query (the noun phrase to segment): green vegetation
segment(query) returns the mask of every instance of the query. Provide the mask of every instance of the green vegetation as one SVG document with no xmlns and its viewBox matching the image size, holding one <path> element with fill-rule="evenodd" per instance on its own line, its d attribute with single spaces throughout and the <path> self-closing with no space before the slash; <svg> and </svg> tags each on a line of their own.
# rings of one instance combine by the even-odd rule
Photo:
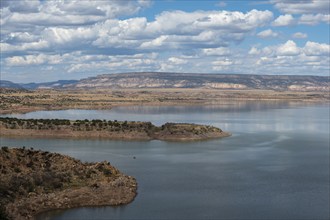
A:
<svg viewBox="0 0 330 220">
<path fill-rule="evenodd" d="M 5 211 L 4 205 L 3 207 L 0 203 L 0 220 L 9 220 L 10 219 Z"/>
<path fill-rule="evenodd" d="M 88 138 L 99 138 L 148 140 L 154 139 L 165 140 L 198 140 L 221 137 L 225 137 L 231 134 L 224 132 L 220 129 L 212 126 L 184 123 L 167 123 L 161 126 L 156 126 L 149 122 L 143 122 L 108 120 L 78 120 L 72 121 L 64 119 L 26 119 L 10 118 L 0 118 L 0 127 L 3 135 L 40 136 L 51 136 L 71 138 L 71 137 Z"/>
<path fill-rule="evenodd" d="M 112 132 L 121 132 L 137 130 L 140 131 L 148 131 L 153 130 L 158 128 L 149 122 L 133 122 L 121 121 L 113 120 L 115 121 L 99 120 L 87 120 L 89 119 L 82 120 L 78 120 L 72 121 L 64 119 L 28 119 L 8 118 L 10 117 L 2 118 L 0 116 L 0 122 L 5 128 L 10 129 L 23 129 L 46 130 L 61 130 L 69 128 L 74 131 L 100 131 L 104 130 Z"/>
<path fill-rule="evenodd" d="M 113 120 L 115 121 L 99 120 L 100 119 L 88 120 L 89 119 L 72 121 L 65 119 L 22 119 L 6 117 L 7 118 L 0 118 L 0 123 L 8 129 L 23 129 L 46 130 L 50 129 L 53 130 L 60 130 L 64 128 L 70 128 L 75 131 L 99 131 L 103 130 L 114 131 L 124 131 L 128 130 L 130 131 L 134 130 L 145 131 L 155 131 L 166 130 L 172 133 L 179 133 L 185 130 L 190 130 L 197 134 L 200 133 L 207 132 L 211 128 L 215 131 L 221 131 L 223 130 L 210 126 L 200 126 L 192 124 L 181 123 L 167 123 L 159 127 L 155 126 L 150 122 L 136 122 L 132 121 L 130 122 Z"/>
</svg>

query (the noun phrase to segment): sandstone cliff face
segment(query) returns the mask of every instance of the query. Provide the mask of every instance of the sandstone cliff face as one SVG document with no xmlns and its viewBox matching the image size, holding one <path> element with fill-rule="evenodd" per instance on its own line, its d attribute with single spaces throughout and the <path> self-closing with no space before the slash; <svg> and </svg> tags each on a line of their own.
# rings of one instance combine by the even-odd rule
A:
<svg viewBox="0 0 330 220">
<path fill-rule="evenodd" d="M 204 83 L 204 87 L 207 88 L 224 89 L 244 89 L 249 88 L 246 85 L 233 83 Z"/>
<path fill-rule="evenodd" d="M 0 87 L 15 88 L 18 86 L 27 89 L 40 89 L 45 88 L 49 89 L 53 88 L 60 89 L 127 89 L 150 88 L 196 88 L 219 89 L 256 89 L 288 91 L 329 91 L 329 77 L 321 76 L 308 76 L 286 75 L 261 75 L 239 74 L 208 74 L 186 73 L 134 72 L 132 73 L 106 74 L 79 80 L 62 80 L 54 82 L 40 83 L 16 84 L 6 81 L 0 81 Z"/>
<path fill-rule="evenodd" d="M 317 86 L 313 84 L 309 85 L 308 84 L 306 85 L 299 85 L 293 84 L 289 86 L 288 85 L 288 90 L 293 91 L 329 91 L 329 87 L 327 86 L 321 86 L 323 85 Z"/>
<path fill-rule="evenodd" d="M 97 88 L 100 89 L 127 88 L 133 89 L 134 88 L 198 88 L 221 89 L 263 89 L 291 91 L 328 91 L 329 87 L 329 77 L 315 76 L 263 75 L 213 74 L 164 73 L 151 73 L 132 73 L 112 74 L 102 75 L 95 77 L 80 80 L 76 83 L 64 86 L 65 88 L 78 89 L 76 88 L 93 89 Z"/>
</svg>

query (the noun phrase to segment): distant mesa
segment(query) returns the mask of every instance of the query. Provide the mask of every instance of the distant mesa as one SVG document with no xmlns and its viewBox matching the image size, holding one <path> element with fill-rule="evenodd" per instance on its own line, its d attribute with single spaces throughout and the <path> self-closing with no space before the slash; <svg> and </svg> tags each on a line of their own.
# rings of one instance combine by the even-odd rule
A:
<svg viewBox="0 0 330 220">
<path fill-rule="evenodd" d="M 19 89 L 23 89 L 23 87 L 21 85 L 14 83 L 10 81 L 2 80 L 0 80 L 0 88 L 4 88 Z"/>
<path fill-rule="evenodd" d="M 78 82 L 78 80 L 61 80 L 52 82 L 38 83 L 32 83 L 22 84 L 22 87 L 26 89 L 48 89 L 57 88 L 59 89 L 67 87 L 69 85 L 70 85 L 74 84 Z"/>
<path fill-rule="evenodd" d="M 38 83 L 20 84 L 20 86 L 26 89 L 39 89 L 46 88 L 69 89 L 128 89 L 151 88 L 191 88 L 224 89 L 256 89 L 292 91 L 329 91 L 329 77 L 321 76 L 308 76 L 286 75 L 262 75 L 240 74 L 209 74 L 187 73 L 148 72 L 142 72 L 136 73 L 106 74 L 79 80 L 63 80 L 55 82 L 45 83 Z M 12 86 L 8 81 L 2 85 Z"/>
<path fill-rule="evenodd" d="M 61 80 L 52 82 L 38 83 L 25 83 L 19 84 L 4 80 L 0 80 L 0 88 L 19 89 L 26 89 L 30 90 L 39 89 L 59 89 L 64 88 L 68 85 L 72 85 L 78 82 L 78 80 Z"/>
</svg>

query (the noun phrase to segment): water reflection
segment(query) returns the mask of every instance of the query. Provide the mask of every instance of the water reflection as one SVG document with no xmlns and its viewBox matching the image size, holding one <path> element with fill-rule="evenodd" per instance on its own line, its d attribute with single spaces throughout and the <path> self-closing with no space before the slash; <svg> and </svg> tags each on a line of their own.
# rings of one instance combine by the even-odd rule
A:
<svg viewBox="0 0 330 220">
<path fill-rule="evenodd" d="M 175 114 L 198 114 L 201 112 L 208 114 L 217 113 L 238 113 L 247 112 L 266 111 L 272 109 L 285 109 L 292 108 L 305 107 L 306 103 L 293 102 L 285 101 L 224 101 L 222 102 L 218 102 L 211 105 L 202 105 L 180 106 L 180 104 L 173 106 L 150 106 L 142 105 L 130 106 L 114 107 L 110 110 L 97 111 L 89 110 L 69 110 L 47 111 L 40 111 L 32 112 L 24 114 L 13 114 L 1 115 L 5 117 L 8 116 L 23 118 L 33 118 L 37 117 L 44 118 L 52 118 L 59 117 L 73 119 L 81 119 L 85 118 L 89 119 L 92 117 L 96 119 L 109 115 L 117 116 L 119 114 L 125 114 L 126 116 L 133 115 L 160 115 L 164 114 L 168 115 Z M 310 105 L 315 106 L 315 103 Z"/>
<path fill-rule="evenodd" d="M 150 121 L 156 125 L 161 125 L 167 122 L 182 122 L 197 123 L 213 125 L 234 133 L 241 132 L 251 133 L 265 131 L 271 131 L 276 132 L 283 131 L 318 132 L 323 133 L 329 130 L 329 125 L 323 123 L 324 118 L 318 116 L 328 112 L 329 116 L 329 107 L 325 104 L 317 106 L 313 105 L 307 105 L 304 103 L 295 103 L 282 101 L 274 102 L 260 102 L 252 101 L 236 102 L 225 102 L 218 105 L 204 106 L 136 106 L 116 107 L 110 110 L 70 110 L 48 111 L 39 111 L 21 114 L 2 115 L 5 117 L 32 118 L 59 118 L 75 120 L 80 119 L 99 119 L 129 121 Z M 303 107 L 305 111 L 297 111 Z M 321 123 L 314 123 L 315 121 Z"/>
<path fill-rule="evenodd" d="M 133 142 L 102 140 L 29 139 L 0 138 L 1 145 L 16 146 L 26 146 L 69 155 L 85 161 L 100 161 L 107 160 L 124 172 L 137 178 L 139 185 L 138 195 L 134 202 L 126 206 L 120 207 L 81 208 L 64 211 L 50 212 L 40 215 L 38 219 L 201 219 L 329 219 L 329 109 L 327 105 L 315 106 L 291 105 L 286 103 L 264 104 L 239 104 L 229 107 L 204 106 L 190 107 L 122 107 L 107 111 L 93 111 L 75 110 L 29 113 L 21 117 L 51 117 L 78 119 L 91 118 L 150 121 L 157 124 L 169 121 L 211 124 L 233 133 L 233 137 L 207 141 L 183 143 L 157 141 L 141 142 Z"/>
</svg>

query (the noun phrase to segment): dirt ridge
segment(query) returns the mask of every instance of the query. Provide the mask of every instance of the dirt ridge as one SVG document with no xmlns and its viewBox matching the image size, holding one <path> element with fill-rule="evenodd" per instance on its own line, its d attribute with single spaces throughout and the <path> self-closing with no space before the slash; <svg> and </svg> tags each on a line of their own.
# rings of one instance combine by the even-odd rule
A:
<svg viewBox="0 0 330 220">
<path fill-rule="evenodd" d="M 2 136 L 43 137 L 70 138 L 99 138 L 123 140 L 150 140 L 181 141 L 187 141 L 202 140 L 214 138 L 218 138 L 230 136 L 230 133 L 225 132 L 218 128 L 213 126 L 184 123 L 167 123 L 158 127 L 149 122 L 124 121 L 88 120 L 78 120 L 72 121 L 64 119 L 26 119 L 10 118 L 0 118 L 0 131 Z"/>
<path fill-rule="evenodd" d="M 36 214 L 53 209 L 66 209 L 75 207 L 88 206 L 118 205 L 130 203 L 137 194 L 137 183 L 134 177 L 125 175 L 106 161 L 95 163 L 84 163 L 71 157 L 55 153 L 31 149 L 2 147 L 0 150 L 0 219 L 33 219 Z"/>
</svg>

